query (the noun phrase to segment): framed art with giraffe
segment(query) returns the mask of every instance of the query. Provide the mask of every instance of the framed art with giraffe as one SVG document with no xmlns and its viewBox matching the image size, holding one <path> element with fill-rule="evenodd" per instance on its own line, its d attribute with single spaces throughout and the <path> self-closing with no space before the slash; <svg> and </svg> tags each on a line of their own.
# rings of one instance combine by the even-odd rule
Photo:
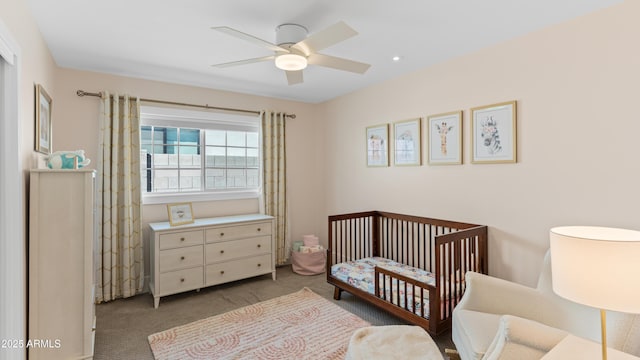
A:
<svg viewBox="0 0 640 360">
<path fill-rule="evenodd" d="M 509 101 L 490 105 L 473 108 L 471 110 L 471 163 L 516 163 L 516 101 Z"/>
<path fill-rule="evenodd" d="M 446 113 L 428 116 L 427 121 L 428 145 L 427 143 L 428 153 L 428 165 L 441 165 L 462 164 L 462 111 L 455 111 Z"/>
</svg>

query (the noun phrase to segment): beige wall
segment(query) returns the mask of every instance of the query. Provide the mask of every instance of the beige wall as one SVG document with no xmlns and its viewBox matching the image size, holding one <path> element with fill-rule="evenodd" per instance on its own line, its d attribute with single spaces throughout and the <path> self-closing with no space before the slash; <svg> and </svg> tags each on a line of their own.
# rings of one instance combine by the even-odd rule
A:
<svg viewBox="0 0 640 360">
<path fill-rule="evenodd" d="M 8 328 L 3 329 L 4 336 L 27 339 L 27 280 L 26 276 L 27 252 L 27 233 L 28 169 L 34 167 L 43 157 L 34 152 L 34 83 L 41 83 L 47 91 L 53 94 L 55 90 L 54 77 L 55 65 L 25 2 L 21 0 L 1 0 L 0 5 L 0 19 L 12 42 L 20 49 L 13 49 L 19 51 L 18 68 L 18 98 L 19 104 L 18 119 L 2 119 L 2 121 L 17 121 L 20 129 L 19 142 L 20 146 L 15 155 L 21 159 L 23 186 L 21 197 L 23 202 L 22 222 L 13 226 L 22 226 L 22 232 L 14 231 L 25 235 L 21 238 L 0 239 L 4 242 L 16 242 L 3 248 L 10 250 L 16 249 L 25 249 L 18 253 L 2 254 L 11 257 L 11 261 L 5 261 L 7 257 L 2 258 L 4 270 L 23 282 L 21 286 L 16 287 L 2 280 L 0 287 L 0 302 L 8 308 L 2 309 L 2 316 L 11 313 L 22 314 L 22 319 L 11 317 L 2 320 L 11 327 L 11 333 L 5 332 Z M 13 358 L 26 358 L 26 349 L 15 349 L 5 352 L 6 356 Z M 16 174 L 3 174 L 8 177 Z M 55 116 L 55 108 L 51 116 Z"/>
<path fill-rule="evenodd" d="M 20 87 L 20 121 L 22 127 L 20 156 L 24 170 L 34 167 L 42 160 L 42 156 L 34 152 L 34 84 L 42 84 L 50 96 L 55 97 L 55 86 L 54 75 L 56 67 L 52 57 L 41 35 L 29 8 L 24 0 L 2 0 L 0 4 L 0 17 L 11 33 L 21 50 L 21 67 L 19 75 Z M 52 117 L 56 116 L 56 109 L 55 104 L 52 109 Z"/>
<path fill-rule="evenodd" d="M 57 107 L 55 122 L 54 150 L 69 150 L 84 149 L 87 155 L 92 161 L 90 167 L 94 168 L 97 164 L 97 151 L 99 99 L 95 97 L 78 97 L 75 91 L 79 89 L 91 92 L 108 91 L 112 93 L 128 94 L 145 98 L 254 110 L 268 109 L 296 114 L 296 119 L 287 119 L 288 190 L 291 219 L 291 233 L 294 239 L 299 238 L 304 234 L 313 233 L 321 235 L 325 227 L 324 209 L 318 206 L 322 201 L 322 168 L 316 165 L 321 162 L 323 138 L 316 135 L 322 132 L 317 116 L 316 105 L 193 87 L 68 69 L 59 69 L 56 73 L 57 95 L 56 99 Z M 258 212 L 258 202 L 254 198 L 249 200 L 193 202 L 194 213 L 197 218 Z M 146 225 L 150 222 L 167 221 L 166 205 L 145 205 L 143 211 L 144 247 L 148 249 L 148 233 Z"/>
<path fill-rule="evenodd" d="M 639 2 L 627 1 L 621 5 L 522 37 L 328 102 L 323 106 L 327 144 L 326 202 L 327 214 L 376 209 L 472 222 L 490 226 L 490 274 L 533 285 L 544 253 L 548 247 L 548 231 L 552 226 L 577 224 L 640 228 L 637 206 L 640 201 L 639 121 L 638 114 L 640 47 L 635 45 L 640 37 Z M 370 168 L 365 167 L 365 126 L 464 109 L 464 165 Z M 518 162 L 514 164 L 470 164 L 469 109 L 473 107 L 517 99 L 518 113 Z"/>
<path fill-rule="evenodd" d="M 298 119 L 288 121 L 289 186 L 293 237 L 312 232 L 326 238 L 326 215 L 350 211 L 377 209 L 460 220 L 490 225 L 490 273 L 532 285 L 548 242 L 548 229 L 554 225 L 587 224 L 640 228 L 633 206 L 640 200 L 636 187 L 640 174 L 636 136 L 640 127 L 637 111 L 640 53 L 636 45 L 640 29 L 633 15 L 640 12 L 640 4 L 632 1 L 571 21 L 321 104 L 307 104 L 108 75 L 56 68 L 24 0 L 1 0 L 0 15 L 22 49 L 21 93 L 22 157 L 25 170 L 38 165 L 42 158 L 33 151 L 33 83 L 42 83 L 53 98 L 54 150 L 84 149 L 96 165 L 98 99 L 76 97 L 75 90 L 125 92 L 144 97 L 254 109 L 268 109 L 297 113 Z M 464 164 L 460 166 L 365 168 L 364 127 L 454 110 L 464 110 Z M 518 100 L 518 164 L 470 165 L 469 161 L 469 108 L 509 100 Z M 257 210 L 255 201 L 195 203 L 195 216 L 209 216 Z M 166 220 L 163 206 L 146 206 L 144 222 Z"/>
</svg>

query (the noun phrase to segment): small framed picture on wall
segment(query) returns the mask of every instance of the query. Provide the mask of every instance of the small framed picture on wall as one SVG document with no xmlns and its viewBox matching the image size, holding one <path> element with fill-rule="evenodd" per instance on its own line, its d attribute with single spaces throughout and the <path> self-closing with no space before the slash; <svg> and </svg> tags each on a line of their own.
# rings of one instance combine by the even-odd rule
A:
<svg viewBox="0 0 640 360">
<path fill-rule="evenodd" d="M 45 90 L 39 83 L 35 88 L 35 151 L 45 154 L 50 154 L 52 147 L 52 124 L 51 120 L 52 100 Z"/>
<path fill-rule="evenodd" d="M 380 125 L 372 126 L 366 128 L 366 141 L 367 163 L 367 167 L 385 167 L 389 165 L 389 143 L 388 139 L 389 129 L 389 124 L 384 124 Z"/>
<path fill-rule="evenodd" d="M 417 118 L 394 123 L 394 165 L 405 166 L 414 166 L 421 165 L 421 144 L 422 140 L 421 133 L 421 118 Z"/>
<path fill-rule="evenodd" d="M 428 139 L 428 161 L 429 165 L 462 164 L 462 111 L 456 111 L 447 113 L 432 115 L 427 117 Z"/>
<path fill-rule="evenodd" d="M 472 136 L 472 163 L 516 163 L 516 101 L 510 101 L 501 103 L 478 107 L 471 109 Z"/>
</svg>

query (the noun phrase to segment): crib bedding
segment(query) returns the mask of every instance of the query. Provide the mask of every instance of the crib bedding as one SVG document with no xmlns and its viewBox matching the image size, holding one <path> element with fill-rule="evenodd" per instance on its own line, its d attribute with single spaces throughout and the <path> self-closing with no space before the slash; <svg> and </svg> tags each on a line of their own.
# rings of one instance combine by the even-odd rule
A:
<svg viewBox="0 0 640 360">
<path fill-rule="evenodd" d="M 421 269 L 380 257 L 369 257 L 362 259 L 340 263 L 331 266 L 331 274 L 340 280 L 350 285 L 373 295 L 375 286 L 374 279 L 374 268 L 377 266 L 401 275 L 435 286 L 435 279 L 432 273 Z M 416 288 L 417 294 L 413 295 L 413 286 L 406 286 L 407 299 L 413 299 L 413 302 L 408 305 L 409 310 L 417 309 L 416 314 L 427 319 L 429 318 L 429 311 L 428 292 L 424 291 L 423 303 L 418 287 Z M 387 285 L 386 296 L 396 305 L 404 307 L 405 297 L 405 290 L 404 281 L 391 281 L 391 287 L 389 287 L 389 276 L 385 276 Z M 383 289 L 381 280 L 379 285 L 381 291 Z"/>
</svg>

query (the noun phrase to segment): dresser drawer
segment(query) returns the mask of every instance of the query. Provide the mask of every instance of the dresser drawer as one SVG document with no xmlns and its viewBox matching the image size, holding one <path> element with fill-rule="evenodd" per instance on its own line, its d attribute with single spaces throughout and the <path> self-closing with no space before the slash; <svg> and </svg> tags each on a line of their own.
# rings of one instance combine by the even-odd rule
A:
<svg viewBox="0 0 640 360">
<path fill-rule="evenodd" d="M 205 254 L 206 264 L 223 261 L 232 260 L 239 257 L 244 257 L 258 255 L 266 253 L 271 253 L 271 236 L 261 236 L 252 238 L 231 241 L 219 242 L 208 244 L 206 246 Z"/>
<path fill-rule="evenodd" d="M 203 267 L 197 267 L 188 269 L 180 270 L 164 273 L 160 275 L 160 294 L 158 295 L 172 294 L 184 291 L 187 291 L 203 287 Z"/>
<path fill-rule="evenodd" d="M 196 231 L 187 231 L 174 233 L 164 234 L 159 235 L 160 250 L 175 248 L 184 246 L 199 245 L 203 243 L 203 230 L 198 230 Z"/>
<path fill-rule="evenodd" d="M 261 223 L 257 223 L 245 225 L 210 228 L 206 230 L 206 240 L 208 243 L 213 242 L 223 241 L 241 238 L 258 236 L 271 234 L 271 222 L 263 222 Z"/>
<path fill-rule="evenodd" d="M 161 273 L 174 270 L 187 268 L 197 266 L 201 266 L 203 263 L 203 248 L 202 244 L 197 246 L 192 246 L 160 251 L 159 260 L 159 268 Z"/>
<path fill-rule="evenodd" d="M 206 286 L 223 283 L 272 272 L 272 254 L 265 254 L 258 256 L 225 262 L 207 265 L 205 272 L 205 282 Z"/>
</svg>

